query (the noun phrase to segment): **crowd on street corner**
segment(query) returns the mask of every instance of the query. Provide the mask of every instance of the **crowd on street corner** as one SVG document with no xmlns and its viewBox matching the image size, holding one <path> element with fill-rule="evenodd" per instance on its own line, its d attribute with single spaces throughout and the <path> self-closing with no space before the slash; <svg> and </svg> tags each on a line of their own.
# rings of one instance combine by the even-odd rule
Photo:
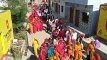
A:
<svg viewBox="0 0 107 60">
<path fill-rule="evenodd" d="M 52 12 L 53 11 L 49 11 L 49 7 L 48 4 L 44 3 L 45 4 L 40 4 L 39 6 L 33 3 L 32 5 L 31 1 L 29 4 L 28 2 L 29 7 L 31 7 L 32 11 L 30 16 L 29 14 L 29 28 L 27 30 L 30 34 L 35 33 L 39 31 L 45 30 L 47 33 L 51 35 L 51 37 L 44 40 L 44 42 L 40 45 L 38 44 L 40 44 L 36 38 L 35 37 L 32 43 L 32 46 L 34 50 L 34 55 L 40 60 L 102 60 L 99 53 L 95 49 L 100 47 L 100 42 L 98 41 L 91 41 L 86 47 L 83 43 L 83 39 L 87 36 L 84 34 L 79 34 L 78 36 L 78 34 L 75 30 L 71 28 L 66 28 L 65 30 L 64 24 L 64 20 L 61 20 L 63 19 L 56 17 L 58 18 L 55 18 Z M 86 58 L 83 57 L 84 51 L 87 56 Z M 46 26 L 43 25 L 46 24 Z M 43 37 L 42 35 L 41 38 Z"/>
</svg>

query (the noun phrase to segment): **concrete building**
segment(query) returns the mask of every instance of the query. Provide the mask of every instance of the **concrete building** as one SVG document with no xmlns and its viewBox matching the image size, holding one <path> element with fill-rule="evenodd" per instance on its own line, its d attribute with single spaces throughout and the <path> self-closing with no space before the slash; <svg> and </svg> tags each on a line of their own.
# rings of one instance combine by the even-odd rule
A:
<svg viewBox="0 0 107 60">
<path fill-rule="evenodd" d="M 97 1 L 99 0 L 51 0 L 52 2 L 52 10 L 61 16 L 61 18 L 64 18 L 68 21 L 66 22 L 70 22 L 70 25 L 83 32 L 87 34 L 95 34 L 96 30 L 97 23 L 98 19 L 98 9 L 99 11 L 100 4 L 106 3 L 107 1 L 105 0 L 99 1 L 101 0 Z"/>
</svg>

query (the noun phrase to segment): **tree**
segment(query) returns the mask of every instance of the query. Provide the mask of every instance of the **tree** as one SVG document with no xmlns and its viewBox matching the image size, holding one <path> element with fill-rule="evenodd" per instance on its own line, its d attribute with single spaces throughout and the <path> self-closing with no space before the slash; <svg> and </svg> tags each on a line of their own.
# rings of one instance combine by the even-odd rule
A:
<svg viewBox="0 0 107 60">
<path fill-rule="evenodd" d="M 23 29 L 23 24 L 26 20 L 25 17 L 26 19 L 27 7 L 25 0 L 11 0 L 9 1 L 8 2 L 8 8 L 11 10 L 12 14 L 12 19 L 14 32 L 18 33 L 19 32 L 23 30 L 24 28 Z"/>
</svg>

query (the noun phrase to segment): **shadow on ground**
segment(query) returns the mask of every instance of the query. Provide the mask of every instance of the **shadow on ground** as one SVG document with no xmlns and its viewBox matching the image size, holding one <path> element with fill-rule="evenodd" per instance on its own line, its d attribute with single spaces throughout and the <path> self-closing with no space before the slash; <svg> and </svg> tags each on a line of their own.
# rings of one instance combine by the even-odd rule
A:
<svg viewBox="0 0 107 60">
<path fill-rule="evenodd" d="M 33 55 L 32 55 L 26 60 L 40 60 L 37 58 L 38 57 L 34 55 L 34 50 L 33 47 L 29 46 L 28 45 L 28 49 L 32 52 L 30 53 L 33 53 Z"/>
<path fill-rule="evenodd" d="M 27 60 L 39 60 L 35 55 L 31 55 Z"/>
<path fill-rule="evenodd" d="M 28 48 L 30 51 L 30 52 L 34 54 L 34 48 L 30 46 L 28 46 Z"/>
</svg>

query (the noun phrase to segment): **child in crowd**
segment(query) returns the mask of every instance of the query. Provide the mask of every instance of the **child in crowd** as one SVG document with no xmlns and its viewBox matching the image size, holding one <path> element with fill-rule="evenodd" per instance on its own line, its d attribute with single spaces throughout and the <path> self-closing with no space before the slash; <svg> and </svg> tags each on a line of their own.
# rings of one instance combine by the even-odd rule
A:
<svg viewBox="0 0 107 60">
<path fill-rule="evenodd" d="M 38 40 L 36 39 L 34 39 L 32 43 L 33 49 L 34 47 L 34 52 L 35 56 L 39 57 L 38 56 L 39 52 L 38 52 L 40 47 L 39 44 Z"/>
</svg>

